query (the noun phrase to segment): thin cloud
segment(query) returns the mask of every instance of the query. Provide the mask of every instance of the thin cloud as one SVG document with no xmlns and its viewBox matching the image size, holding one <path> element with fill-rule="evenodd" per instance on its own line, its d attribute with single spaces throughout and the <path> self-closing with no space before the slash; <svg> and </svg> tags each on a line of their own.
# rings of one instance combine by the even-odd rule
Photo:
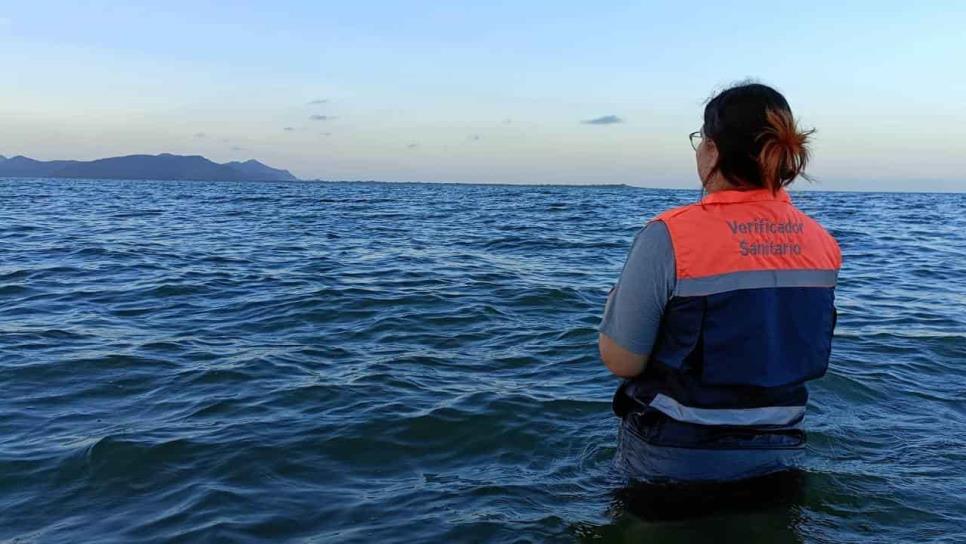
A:
<svg viewBox="0 0 966 544">
<path fill-rule="evenodd" d="M 244 151 L 245 149 L 245 148 L 238 146 L 232 146 L 231 149 L 233 151 Z"/>
<path fill-rule="evenodd" d="M 606 115 L 599 117 L 595 118 L 581 121 L 582 124 L 602 125 L 606 125 L 624 123 L 623 119 L 615 115 Z"/>
<path fill-rule="evenodd" d="M 327 137 L 331 136 L 332 133 L 330 132 L 322 132 L 318 134 L 321 136 Z"/>
<path fill-rule="evenodd" d="M 307 105 L 320 105 L 328 103 L 328 99 L 317 99 L 308 102 Z"/>
<path fill-rule="evenodd" d="M 291 132 L 297 130 L 293 127 L 289 127 L 284 127 L 283 130 L 287 132 Z"/>
<path fill-rule="evenodd" d="M 408 150 L 409 149 L 415 149 L 419 147 L 419 144 L 417 143 L 411 143 L 407 145 Z"/>
<path fill-rule="evenodd" d="M 512 123 L 512 119 L 508 118 L 507 118 L 503 120 L 503 124 L 508 125 Z"/>
<path fill-rule="evenodd" d="M 333 116 L 322 115 L 320 114 L 310 115 L 309 119 L 315 121 L 327 121 L 335 119 L 335 117 Z"/>
<path fill-rule="evenodd" d="M 468 139 L 471 141 L 479 141 L 481 138 L 479 134 L 470 135 Z"/>
<path fill-rule="evenodd" d="M 203 139 L 201 138 L 206 138 L 207 135 L 203 132 L 198 132 L 193 135 L 194 138 Z"/>
</svg>

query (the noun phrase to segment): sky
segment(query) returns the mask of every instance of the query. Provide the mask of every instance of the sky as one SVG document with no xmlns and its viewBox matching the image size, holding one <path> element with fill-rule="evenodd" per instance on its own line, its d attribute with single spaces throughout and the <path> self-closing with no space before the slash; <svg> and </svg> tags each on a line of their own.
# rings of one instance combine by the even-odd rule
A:
<svg viewBox="0 0 966 544">
<path fill-rule="evenodd" d="M 254 158 L 306 179 L 518 183 L 616 183 L 652 187 L 699 187 L 687 134 L 700 128 L 704 103 L 715 92 L 747 77 L 771 85 L 784 94 L 803 127 L 816 129 L 810 173 L 817 181 L 795 185 L 826 190 L 966 190 L 966 1 L 741 2 L 574 2 L 559 0 L 462 2 L 176 1 L 155 2 L 0 1 L 0 156 L 24 155 L 39 159 L 89 159 L 136 153 L 200 154 L 219 162 Z"/>
</svg>

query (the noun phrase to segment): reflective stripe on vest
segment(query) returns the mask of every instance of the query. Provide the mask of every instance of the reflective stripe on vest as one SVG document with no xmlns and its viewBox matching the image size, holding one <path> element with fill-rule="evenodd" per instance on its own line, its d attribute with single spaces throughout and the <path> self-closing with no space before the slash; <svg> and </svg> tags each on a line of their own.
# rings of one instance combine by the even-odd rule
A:
<svg viewBox="0 0 966 544">
<path fill-rule="evenodd" d="M 724 409 L 713 409 L 689 407 L 681 404 L 672 398 L 663 394 L 657 394 L 649 405 L 677 421 L 706 425 L 784 425 L 792 423 L 802 418 L 805 412 L 805 406 L 776 406 L 752 408 Z"/>
</svg>

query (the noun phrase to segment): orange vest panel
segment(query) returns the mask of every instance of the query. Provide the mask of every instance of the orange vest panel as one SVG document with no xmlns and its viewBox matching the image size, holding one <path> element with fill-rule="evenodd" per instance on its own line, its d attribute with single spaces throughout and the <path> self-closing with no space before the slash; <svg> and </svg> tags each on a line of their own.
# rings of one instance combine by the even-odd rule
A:
<svg viewBox="0 0 966 544">
<path fill-rule="evenodd" d="M 769 270 L 838 270 L 841 265 L 841 251 L 835 239 L 820 225 L 795 207 L 786 191 L 781 189 L 776 195 L 769 189 L 729 190 L 712 193 L 697 203 L 670 210 L 656 217 L 667 225 L 675 255 L 677 279 L 697 278 L 744 271 Z"/>
</svg>

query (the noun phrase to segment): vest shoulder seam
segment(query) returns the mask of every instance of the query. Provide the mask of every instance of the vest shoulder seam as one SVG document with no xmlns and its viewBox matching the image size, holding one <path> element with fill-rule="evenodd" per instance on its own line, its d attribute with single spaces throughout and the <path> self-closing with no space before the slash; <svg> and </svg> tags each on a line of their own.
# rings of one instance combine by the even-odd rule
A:
<svg viewBox="0 0 966 544">
<path fill-rule="evenodd" d="M 667 210 L 656 216 L 651 221 L 661 220 L 666 222 L 666 220 L 676 217 L 692 209 L 698 205 L 692 203 Z"/>
</svg>

